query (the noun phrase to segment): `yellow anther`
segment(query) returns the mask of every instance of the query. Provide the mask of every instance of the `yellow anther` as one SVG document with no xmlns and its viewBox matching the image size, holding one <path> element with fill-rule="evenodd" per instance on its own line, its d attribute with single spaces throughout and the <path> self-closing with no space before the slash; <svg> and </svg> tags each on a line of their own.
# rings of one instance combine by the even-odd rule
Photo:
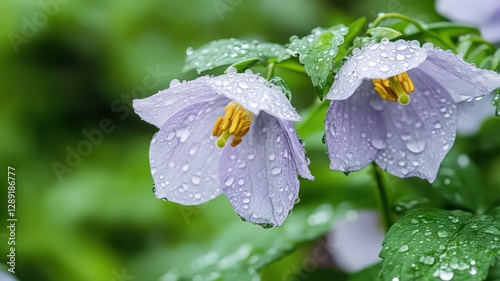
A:
<svg viewBox="0 0 500 281">
<path fill-rule="evenodd" d="M 242 142 L 242 139 L 240 138 L 234 137 L 230 145 L 233 147 L 235 147 Z"/>
<path fill-rule="evenodd" d="M 216 142 L 216 146 L 219 148 L 223 148 L 227 143 L 229 139 L 232 136 L 231 146 L 235 147 L 242 142 L 242 138 L 248 133 L 253 118 L 253 114 L 245 109 L 240 105 L 233 101 L 228 104 L 225 108 L 225 113 L 223 117 L 219 117 L 216 121 L 212 131 L 212 135 L 219 137 Z"/>
<path fill-rule="evenodd" d="M 218 117 L 218 118 L 214 126 L 212 131 L 212 135 L 215 136 L 219 137 L 222 133 L 222 131 L 220 127 L 221 123 L 222 123 L 223 119 L 222 117 Z"/>
<path fill-rule="evenodd" d="M 401 105 L 406 105 L 410 102 L 410 98 L 409 94 L 414 91 L 414 85 L 412 81 L 406 72 L 384 79 L 377 79 L 373 80 L 375 90 L 383 100 L 389 100 L 394 102 L 398 101 Z"/>
<path fill-rule="evenodd" d="M 233 119 L 231 121 L 231 125 L 229 129 L 229 133 L 234 134 L 240 123 L 240 112 L 236 112 L 238 113 L 234 114 Z"/>
</svg>

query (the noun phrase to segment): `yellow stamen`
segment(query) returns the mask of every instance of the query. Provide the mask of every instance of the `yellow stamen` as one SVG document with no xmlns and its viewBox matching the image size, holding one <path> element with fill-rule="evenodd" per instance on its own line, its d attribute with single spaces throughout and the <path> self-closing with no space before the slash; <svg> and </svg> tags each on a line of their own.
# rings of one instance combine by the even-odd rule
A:
<svg viewBox="0 0 500 281">
<path fill-rule="evenodd" d="M 410 100 L 409 94 L 415 90 L 414 85 L 412 81 L 406 72 L 390 77 L 386 79 L 377 79 L 373 80 L 375 90 L 379 95 L 382 99 L 387 100 L 394 101 L 392 102 L 398 101 L 400 104 L 405 105 L 409 104 Z"/>
<path fill-rule="evenodd" d="M 229 139 L 232 135 L 233 137 L 231 142 L 231 146 L 235 147 L 242 142 L 242 138 L 248 133 L 253 118 L 253 114 L 242 107 L 242 106 L 235 102 L 230 102 L 225 108 L 225 113 L 223 117 L 218 117 L 212 130 L 212 135 L 219 137 L 216 142 L 216 146 L 219 148 L 223 148 L 227 143 Z"/>
<path fill-rule="evenodd" d="M 222 133 L 222 131 L 220 127 L 221 123 L 222 123 L 223 119 L 222 117 L 218 117 L 218 118 L 214 126 L 212 131 L 212 135 L 215 136 L 219 137 Z"/>
</svg>

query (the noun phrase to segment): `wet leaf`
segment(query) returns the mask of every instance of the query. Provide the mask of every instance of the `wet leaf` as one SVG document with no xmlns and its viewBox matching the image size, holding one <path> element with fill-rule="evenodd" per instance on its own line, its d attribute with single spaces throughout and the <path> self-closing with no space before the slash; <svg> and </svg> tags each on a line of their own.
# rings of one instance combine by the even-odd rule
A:
<svg viewBox="0 0 500 281">
<path fill-rule="evenodd" d="M 385 27 L 376 27 L 368 30 L 367 33 L 376 40 L 379 40 L 383 38 L 387 38 L 390 40 L 395 39 L 403 35 L 402 33 L 397 30 L 391 28 Z"/>
<path fill-rule="evenodd" d="M 263 229 L 259 227 L 247 224 L 236 223 L 225 229 L 215 240 L 210 242 L 211 248 L 207 251 L 197 253 L 195 258 L 183 268 L 177 268 L 166 273 L 164 280 L 258 280 L 258 271 L 267 265 L 281 258 L 300 245 L 305 242 L 314 240 L 330 230 L 334 221 L 345 214 L 344 210 L 335 210 L 329 205 L 321 205 L 316 208 L 311 206 L 297 210 L 290 216 L 282 227 L 269 229 Z"/>
<path fill-rule="evenodd" d="M 338 25 L 327 29 L 319 28 L 315 28 L 312 33 L 302 38 L 298 38 L 297 36 L 290 37 L 290 43 L 288 47 L 293 56 L 299 56 L 300 63 L 304 64 L 307 73 L 311 78 L 312 82 L 318 96 L 322 99 L 328 82 L 328 77 L 331 73 L 333 65 L 333 62 L 338 53 L 339 46 L 344 43 L 344 37 L 348 32 L 348 28 L 343 25 Z"/>
<path fill-rule="evenodd" d="M 468 155 L 460 153 L 456 148 L 452 148 L 441 164 L 436 180 L 431 184 L 438 194 L 443 197 L 451 203 L 458 207 L 464 208 L 475 211 L 484 211 L 485 208 L 484 203 L 484 187 L 485 185 L 482 180 L 480 171 L 478 167 Z"/>
<path fill-rule="evenodd" d="M 203 71 L 212 69 L 219 66 L 241 63 L 248 60 L 251 62 L 257 60 L 266 60 L 273 59 L 278 62 L 286 59 L 290 57 L 290 55 L 282 45 L 273 43 L 260 42 L 256 40 L 250 42 L 243 40 L 231 38 L 232 39 L 224 39 L 213 41 L 199 48 L 195 49 L 190 48 L 186 51 L 187 55 L 184 71 L 196 69 L 198 73 Z"/>
<path fill-rule="evenodd" d="M 393 225 L 386 236 L 380 256 L 384 259 L 382 263 L 381 276 L 382 280 L 416 280 L 484 280 L 488 274 L 490 267 L 500 254 L 500 207 L 485 215 L 475 215 L 461 211 L 449 211 L 437 209 L 422 209 L 409 213 Z"/>
</svg>

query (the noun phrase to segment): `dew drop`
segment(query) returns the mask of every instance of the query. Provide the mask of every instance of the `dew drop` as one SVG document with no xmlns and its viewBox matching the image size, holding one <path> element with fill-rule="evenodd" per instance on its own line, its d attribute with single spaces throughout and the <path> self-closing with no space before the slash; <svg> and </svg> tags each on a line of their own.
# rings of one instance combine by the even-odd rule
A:
<svg viewBox="0 0 500 281">
<path fill-rule="evenodd" d="M 224 183 L 225 183 L 226 186 L 231 186 L 233 184 L 234 180 L 235 179 L 231 176 L 227 178 Z"/>
<path fill-rule="evenodd" d="M 382 99 L 377 96 L 374 95 L 373 97 L 369 98 L 369 103 L 372 108 L 373 109 L 377 111 L 382 111 L 384 108 L 384 103 Z"/>
<path fill-rule="evenodd" d="M 418 260 L 422 263 L 425 264 L 430 265 L 434 264 L 435 258 L 431 256 L 423 256 Z"/>
<path fill-rule="evenodd" d="M 187 163 L 182 166 L 182 171 L 184 172 L 188 171 L 189 167 L 189 163 Z"/>
<path fill-rule="evenodd" d="M 409 249 L 408 245 L 404 244 L 406 245 L 401 246 L 399 250 L 399 252 L 405 252 Z"/>
<path fill-rule="evenodd" d="M 193 176 L 192 179 L 192 183 L 196 185 L 200 184 L 201 180 L 200 177 L 196 176 Z"/>
<path fill-rule="evenodd" d="M 272 175 L 277 175 L 281 173 L 281 168 L 279 167 L 274 167 L 271 171 Z"/>
<path fill-rule="evenodd" d="M 439 274 L 439 278 L 442 280 L 447 281 L 451 280 L 453 278 L 454 274 L 453 272 L 449 272 L 447 271 L 441 270 Z"/>
<path fill-rule="evenodd" d="M 191 156 L 195 155 L 198 149 L 198 147 L 194 145 L 189 149 L 188 154 Z"/>
<path fill-rule="evenodd" d="M 380 71 L 383 72 L 388 72 L 389 71 L 389 67 L 386 65 L 384 65 L 380 67 Z"/>
<path fill-rule="evenodd" d="M 268 159 L 271 161 L 275 160 L 276 157 L 274 153 L 272 153 L 268 155 Z"/>
<path fill-rule="evenodd" d="M 247 156 L 247 159 L 250 160 L 254 159 L 255 155 L 251 153 L 250 152 Z"/>
<path fill-rule="evenodd" d="M 379 149 L 384 149 L 386 147 L 386 143 L 382 139 L 376 138 L 371 140 L 371 144 L 374 148 Z"/>
<path fill-rule="evenodd" d="M 241 185 L 240 186 L 244 184 L 245 182 L 246 181 L 242 178 L 240 178 L 237 183 L 239 184 L 237 185 Z"/>
<path fill-rule="evenodd" d="M 194 196 L 196 199 L 200 199 L 201 197 L 201 193 L 195 193 Z"/>
<path fill-rule="evenodd" d="M 437 233 L 438 237 L 443 238 L 447 237 L 449 235 L 447 231 L 443 230 L 439 230 Z"/>
<path fill-rule="evenodd" d="M 243 82 L 239 82 L 239 87 L 242 89 L 247 89 L 248 87 L 247 83 Z"/>
<path fill-rule="evenodd" d="M 176 86 L 182 83 L 177 79 L 173 79 L 173 81 L 172 79 L 169 86 L 172 87 Z"/>
<path fill-rule="evenodd" d="M 425 141 L 415 139 L 406 143 L 406 147 L 410 152 L 415 153 L 422 153 L 425 149 L 426 145 Z"/>
</svg>

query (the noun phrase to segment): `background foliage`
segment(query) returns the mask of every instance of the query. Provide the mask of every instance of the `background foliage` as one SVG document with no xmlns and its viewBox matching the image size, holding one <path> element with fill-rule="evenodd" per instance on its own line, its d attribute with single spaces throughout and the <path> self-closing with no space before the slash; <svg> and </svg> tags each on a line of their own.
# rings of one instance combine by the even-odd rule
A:
<svg viewBox="0 0 500 281">
<path fill-rule="evenodd" d="M 307 110 L 317 99 L 315 89 L 307 77 L 290 71 L 277 70 L 276 75 L 283 75 L 293 94 L 293 103 L 302 114 L 312 115 L 307 124 L 297 124 L 299 134 L 304 135 L 315 182 L 302 182 L 299 202 L 282 228 L 267 230 L 241 221 L 223 196 L 201 206 L 187 207 L 155 199 L 151 191 L 153 185 L 148 162 L 149 141 L 157 129 L 143 122 L 132 112 L 131 99 L 145 97 L 167 87 L 171 78 L 190 79 L 197 77 L 196 71 L 182 72 L 187 47 L 198 47 L 216 39 L 236 37 L 250 41 L 254 39 L 285 44 L 292 35 L 305 36 L 316 26 L 327 27 L 342 23 L 347 25 L 360 16 L 373 20 L 379 12 L 400 12 L 426 22 L 444 20 L 434 12 L 434 2 L 405 0 L 377 1 L 367 0 L 345 1 L 254 0 L 122 1 L 115 0 L 97 1 L 58 0 L 40 1 L 1 1 L 0 31 L 4 39 L 0 43 L 2 101 L 0 151 L 3 167 L 14 166 L 17 172 L 17 276 L 19 280 L 155 280 L 162 278 L 172 280 L 179 276 L 201 280 L 235 276 L 250 280 L 321 280 L 325 278 L 345 280 L 350 277 L 329 260 L 312 265 L 308 262 L 334 221 L 344 218 L 349 210 L 377 208 L 378 198 L 370 169 L 348 175 L 330 171 L 321 132 L 310 128 L 322 128 L 324 114 L 312 113 Z M 461 182 L 465 188 L 447 189 L 444 184 L 432 186 L 418 179 L 404 181 L 387 175 L 383 178 L 389 185 L 390 201 L 395 215 L 399 216 L 416 207 L 460 208 L 473 211 L 482 206 L 498 206 L 500 183 L 500 123 L 490 118 L 475 136 L 458 138 L 455 150 L 443 165 L 449 168 L 436 182 Z M 1 256 L 3 261 L 7 252 L 6 231 L 2 226 Z M 9 39 L 12 33 L 25 37 L 23 42 L 15 47 Z M 460 170 L 459 160 L 464 154 L 472 167 Z M 6 200 L 0 201 L 2 222 L 6 215 Z M 54 167 L 56 162 L 68 168 L 58 175 Z M 365 280 L 369 269 L 350 280 Z M 7 182 L 5 172 L 0 175 L 1 183 Z M 480 52 L 470 59 L 482 60 Z M 220 73 L 222 68 L 215 68 L 209 73 Z M 2 184 L 2 199 L 7 192 Z"/>
</svg>

